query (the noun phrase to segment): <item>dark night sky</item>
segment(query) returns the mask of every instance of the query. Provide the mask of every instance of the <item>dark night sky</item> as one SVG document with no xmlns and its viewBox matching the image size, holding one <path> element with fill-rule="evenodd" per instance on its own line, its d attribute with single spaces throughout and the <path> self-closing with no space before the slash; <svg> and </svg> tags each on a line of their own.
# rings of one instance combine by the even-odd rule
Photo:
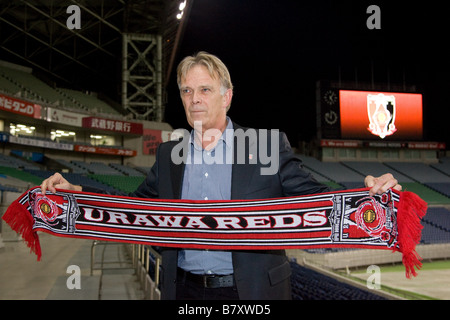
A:
<svg viewBox="0 0 450 320">
<path fill-rule="evenodd" d="M 446 40 L 449 29 L 447 11 L 438 5 L 397 1 L 301 1 L 281 0 L 273 1 L 251 0 L 195 0 L 189 18 L 177 61 L 183 57 L 202 50 L 215 54 L 221 58 L 229 68 L 235 89 L 232 106 L 229 114 L 232 119 L 241 125 L 259 128 L 277 128 L 286 132 L 293 145 L 299 140 L 309 140 L 315 135 L 315 84 L 318 79 L 338 80 L 340 70 L 341 81 L 371 82 L 384 83 L 416 85 L 420 93 L 424 94 L 425 139 L 450 143 L 448 135 L 445 131 L 446 117 L 438 113 L 445 111 L 448 104 L 447 97 L 450 50 Z M 174 128 L 187 127 L 174 77 L 172 77 L 169 93 L 169 102 L 166 108 L 166 119 Z M 381 30 L 369 30 L 365 24 L 370 15 L 366 11 L 370 4 L 377 4 L 381 10 Z"/>
</svg>

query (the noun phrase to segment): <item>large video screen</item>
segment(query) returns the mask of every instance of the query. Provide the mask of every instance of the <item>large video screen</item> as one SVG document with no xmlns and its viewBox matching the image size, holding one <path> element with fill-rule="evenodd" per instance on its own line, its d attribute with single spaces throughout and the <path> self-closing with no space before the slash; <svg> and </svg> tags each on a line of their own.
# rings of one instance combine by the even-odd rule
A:
<svg viewBox="0 0 450 320">
<path fill-rule="evenodd" d="M 339 90 L 339 96 L 340 120 L 341 138 L 346 139 L 370 139 L 405 140 L 422 140 L 423 136 L 422 94 L 383 92 Z"/>
</svg>

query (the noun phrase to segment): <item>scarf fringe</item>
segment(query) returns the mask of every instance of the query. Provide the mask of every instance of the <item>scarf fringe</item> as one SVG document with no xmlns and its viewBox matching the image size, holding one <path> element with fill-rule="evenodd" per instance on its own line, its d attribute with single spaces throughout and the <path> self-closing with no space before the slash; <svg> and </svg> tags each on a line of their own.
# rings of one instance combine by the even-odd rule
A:
<svg viewBox="0 0 450 320">
<path fill-rule="evenodd" d="M 37 260 L 40 261 L 41 259 L 42 253 L 38 235 L 36 231 L 33 230 L 34 220 L 28 211 L 22 209 L 22 205 L 16 200 L 10 205 L 5 213 L 2 218 L 14 231 L 21 235 L 26 244 L 30 248 L 30 252 L 34 252 L 37 256 Z"/>
<path fill-rule="evenodd" d="M 423 228 L 421 224 L 421 219 L 425 216 L 427 209 L 427 203 L 418 196 L 411 192 L 405 191 L 400 193 L 400 200 L 397 215 L 399 249 L 402 254 L 402 261 L 406 270 L 406 276 L 409 280 L 413 276 L 417 276 L 416 268 L 421 270 L 422 264 L 421 262 L 422 258 L 417 253 L 415 249 L 416 245 L 421 241 L 421 232 Z"/>
</svg>

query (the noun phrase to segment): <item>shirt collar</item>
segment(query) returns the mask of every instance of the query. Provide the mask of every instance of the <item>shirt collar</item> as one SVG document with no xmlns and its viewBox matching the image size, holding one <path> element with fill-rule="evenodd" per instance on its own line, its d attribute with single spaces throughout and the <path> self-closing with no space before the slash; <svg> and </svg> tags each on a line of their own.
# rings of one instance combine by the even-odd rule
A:
<svg viewBox="0 0 450 320">
<path fill-rule="evenodd" d="M 219 140 L 218 145 L 221 141 L 225 142 L 226 146 L 231 149 L 233 146 L 234 137 L 233 124 L 230 118 L 227 115 L 227 125 Z M 189 143 L 195 147 L 196 149 L 200 150 L 202 149 L 195 140 L 194 137 L 194 130 L 191 130 L 190 138 L 189 139 Z"/>
</svg>

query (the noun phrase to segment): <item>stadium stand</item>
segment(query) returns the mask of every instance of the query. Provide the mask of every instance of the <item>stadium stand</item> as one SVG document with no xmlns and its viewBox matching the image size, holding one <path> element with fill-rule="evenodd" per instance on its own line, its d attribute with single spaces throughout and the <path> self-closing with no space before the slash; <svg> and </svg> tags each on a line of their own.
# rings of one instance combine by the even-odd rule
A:
<svg viewBox="0 0 450 320">
<path fill-rule="evenodd" d="M 426 185 L 448 197 L 450 197 L 450 158 L 442 158 L 439 163 L 430 164 L 430 167 L 434 169 L 440 173 L 441 177 L 438 181 L 434 180 L 426 181 Z"/>
<path fill-rule="evenodd" d="M 363 187 L 363 182 L 364 176 L 359 173 L 349 169 L 340 163 L 325 163 L 318 160 L 314 158 L 301 155 L 297 155 L 303 162 L 306 169 L 319 181 L 324 183 L 328 185 L 333 189 L 346 188 L 354 188 Z"/>
<path fill-rule="evenodd" d="M 15 96 L 37 102 L 38 103 L 51 105 L 64 109 L 73 110 L 79 113 L 107 115 L 111 118 L 122 118 L 121 114 L 105 102 L 99 99 L 93 94 L 86 94 L 82 92 L 74 90 L 62 88 L 54 88 L 48 85 L 43 81 L 34 76 L 30 68 L 14 66 L 0 60 L 0 89 Z"/>
<path fill-rule="evenodd" d="M 27 183 L 15 178 L 9 176 L 5 174 L 0 174 L 0 191 L 4 191 L 19 192 L 18 186 L 19 187 L 25 188 L 29 185 Z"/>
<path fill-rule="evenodd" d="M 299 265 L 295 261 L 291 261 L 292 275 L 291 280 L 293 300 L 385 300 L 385 298 L 368 291 L 360 289 L 354 286 L 344 283 L 315 271 Z"/>
<path fill-rule="evenodd" d="M 65 101 L 64 97 L 51 87 L 37 78 L 31 73 L 31 69 L 25 68 L 19 69 L 15 67 L 13 68 L 4 64 L 0 64 L 0 74 L 2 78 L 8 81 L 18 89 L 21 97 L 34 100 L 38 102 L 58 105 L 63 106 L 62 101 Z"/>
<path fill-rule="evenodd" d="M 406 184 L 413 192 L 415 188 L 420 188 L 422 189 L 416 193 L 421 194 L 426 194 L 429 203 L 441 203 L 450 204 L 449 198 L 450 194 L 450 177 L 443 171 L 437 170 L 435 166 L 422 163 L 413 163 L 391 162 L 385 164 L 406 176 L 409 176 L 414 183 L 410 184 Z M 431 189 L 427 191 L 424 187 Z M 436 194 L 432 194 L 434 190 Z"/>
<path fill-rule="evenodd" d="M 106 103 L 99 99 L 95 96 L 91 94 L 86 94 L 79 91 L 69 89 L 61 88 L 57 88 L 56 91 L 57 91 L 66 98 L 75 103 L 81 107 L 91 112 L 107 114 L 111 117 L 120 116 L 120 115 L 116 110 Z"/>
<path fill-rule="evenodd" d="M 450 211 L 443 207 L 432 207 L 428 209 L 426 216 L 422 220 L 422 224 L 424 227 L 422 233 L 421 243 L 425 244 L 446 243 L 450 243 Z"/>
<path fill-rule="evenodd" d="M 0 154 L 0 165 L 5 167 L 18 168 L 19 168 L 19 166 L 14 160 L 12 157 L 6 155 Z"/>
<path fill-rule="evenodd" d="M 20 85 L 21 84 L 17 83 L 11 78 L 5 74 L 6 69 L 5 71 L 0 65 L 0 88 L 5 92 L 11 94 L 15 96 L 20 95 L 23 89 Z"/>
<path fill-rule="evenodd" d="M 119 171 L 103 163 L 99 162 L 92 162 L 88 165 L 87 166 L 89 171 L 96 174 L 111 175 L 122 175 Z"/>
<path fill-rule="evenodd" d="M 309 172 L 319 181 L 330 186 L 333 189 L 347 189 L 363 187 L 363 180 L 365 176 L 370 175 L 378 176 L 387 172 L 391 172 L 396 178 L 402 186 L 404 190 L 412 191 L 420 196 L 428 203 L 434 205 L 446 205 L 450 204 L 450 178 L 446 173 L 448 162 L 442 162 L 441 165 L 432 165 L 421 163 L 411 163 L 391 162 L 387 163 L 375 162 L 359 162 L 355 161 L 341 162 L 323 162 L 314 158 L 298 154 L 298 158 L 302 160 L 305 169 Z M 436 166 L 441 169 L 437 171 Z"/>
<path fill-rule="evenodd" d="M 436 163 L 430 164 L 430 166 L 439 171 L 445 174 L 450 177 L 450 158 L 448 157 L 444 157 L 442 158 L 441 158 L 439 163 Z"/>
<path fill-rule="evenodd" d="M 32 186 L 40 184 L 42 181 L 42 179 L 34 175 L 23 170 L 18 169 L 13 167 L 7 167 L 4 166 L 0 167 L 0 174 L 2 174 L 8 177 L 12 177 L 17 179 L 23 182 L 26 182 L 27 187 L 32 187 Z"/>
<path fill-rule="evenodd" d="M 8 167 L 13 168 L 20 169 L 18 168 L 27 169 L 38 169 L 41 168 L 37 165 L 32 163 L 33 162 L 26 161 L 20 158 L 21 157 L 16 157 L 0 154 L 0 166 Z"/>
<path fill-rule="evenodd" d="M 144 176 L 145 178 L 147 171 L 143 172 L 139 171 L 138 169 L 132 168 L 131 167 L 119 164 L 112 163 L 108 165 L 110 166 L 123 174 L 129 176 L 138 176 L 136 177 Z"/>
<path fill-rule="evenodd" d="M 86 185 L 101 189 L 107 191 L 118 191 L 114 187 L 100 182 L 94 179 L 93 179 L 86 175 L 77 173 L 64 173 L 65 178 L 75 184 Z M 37 170 L 27 170 L 27 173 L 35 177 L 38 182 L 34 185 L 40 185 L 40 183 L 54 173 L 53 171 Z"/>
<path fill-rule="evenodd" d="M 375 176 L 379 176 L 387 172 L 391 172 L 396 178 L 400 182 L 412 182 L 412 180 L 406 176 L 399 172 L 390 168 L 384 164 L 380 162 L 366 162 L 350 161 L 342 162 L 342 164 L 351 169 L 359 173 L 363 176 L 371 175 Z"/>
<path fill-rule="evenodd" d="M 386 165 L 407 176 L 411 177 L 415 181 L 422 183 L 435 182 L 449 182 L 450 177 L 435 169 L 431 166 L 424 163 L 419 163 L 397 162 L 387 162 Z"/>
<path fill-rule="evenodd" d="M 141 176 L 127 176 L 121 175 L 99 174 L 93 174 L 88 176 L 95 180 L 112 187 L 117 190 L 124 191 L 122 192 L 130 193 L 136 190 L 139 185 L 144 181 L 145 177 Z"/>
<path fill-rule="evenodd" d="M 81 167 L 77 165 L 72 161 L 68 161 L 63 159 L 51 159 L 54 161 L 58 163 L 61 167 L 61 168 L 65 168 L 69 170 L 71 171 L 69 172 L 82 174 L 84 173 L 87 174 L 88 172 L 88 170 L 83 167 Z"/>
<path fill-rule="evenodd" d="M 88 163 L 84 162 L 85 161 L 71 160 L 70 163 L 78 170 L 82 171 L 84 173 L 90 173 L 89 168 L 87 167 L 89 167 Z"/>
</svg>

